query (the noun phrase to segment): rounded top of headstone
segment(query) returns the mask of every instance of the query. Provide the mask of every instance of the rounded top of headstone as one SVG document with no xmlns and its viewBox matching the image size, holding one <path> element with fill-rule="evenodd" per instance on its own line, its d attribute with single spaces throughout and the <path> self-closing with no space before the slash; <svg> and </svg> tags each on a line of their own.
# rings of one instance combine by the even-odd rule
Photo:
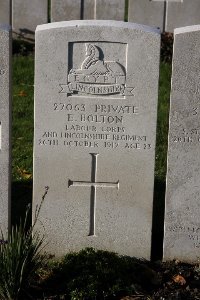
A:
<svg viewBox="0 0 200 300">
<path fill-rule="evenodd" d="M 193 26 L 188 26 L 177 28 L 174 30 L 174 34 L 176 34 L 174 35 L 179 34 L 191 32 L 200 31 L 200 25 L 191 25 Z"/>
<path fill-rule="evenodd" d="M 82 27 L 86 26 L 95 27 L 95 26 L 102 27 L 107 27 L 112 26 L 110 27 L 129 29 L 133 29 L 146 32 L 160 34 L 160 29 L 153 27 L 148 26 L 135 23 L 119 21 L 107 20 L 74 20 L 72 21 L 67 21 L 57 22 L 40 25 L 37 26 L 36 31 L 48 30 L 52 29 L 68 27 Z"/>
</svg>

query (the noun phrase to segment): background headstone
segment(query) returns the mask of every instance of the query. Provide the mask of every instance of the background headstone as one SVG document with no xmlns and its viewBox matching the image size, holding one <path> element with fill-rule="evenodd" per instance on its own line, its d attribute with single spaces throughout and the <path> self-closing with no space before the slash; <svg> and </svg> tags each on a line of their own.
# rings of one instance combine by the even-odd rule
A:
<svg viewBox="0 0 200 300">
<path fill-rule="evenodd" d="M 177 259 L 182 261 L 191 262 L 199 261 L 200 257 L 200 207 L 199 203 L 200 195 L 200 154 L 199 150 L 200 146 L 200 82 L 199 78 L 200 72 L 200 26 L 192 26 L 175 30 L 173 69 L 171 99 L 170 124 L 169 135 L 168 162 L 167 186 L 166 195 L 165 222 L 164 255 L 165 260 Z"/>
<path fill-rule="evenodd" d="M 167 14 L 166 27 L 166 31 L 171 32 L 173 32 L 175 28 L 191 25 L 195 25 L 200 24 L 200 1 L 198 0 L 177 0 L 173 2 L 171 1 L 170 0 L 167 4 Z"/>
<path fill-rule="evenodd" d="M 124 20 L 125 6 L 125 0 L 84 0 L 85 1 L 77 0 L 61 0 L 63 1 L 52 0 L 51 5 L 51 22 L 58 21 L 79 20 L 84 19 L 82 20 L 88 19 L 86 20 L 93 19 L 117 20 Z"/>
<path fill-rule="evenodd" d="M 61 1 L 56 0 L 52 0 L 51 3 L 51 22 L 65 21 L 70 20 L 80 20 L 82 12 L 81 11 L 82 7 L 81 4 L 81 0 L 59 0 Z"/>
<path fill-rule="evenodd" d="M 129 6 L 128 19 L 131 23 L 132 22 L 153 26 L 160 28 L 162 32 L 164 30 L 165 18 L 164 19 L 165 13 L 165 2 L 163 1 L 158 1 L 152 0 L 154 1 L 146 0 L 129 0 Z"/>
<path fill-rule="evenodd" d="M 34 38 L 35 30 L 37 25 L 47 23 L 48 19 L 48 1 L 46 0 L 33 0 L 29 1 L 25 0 L 13 0 L 12 3 L 12 25 L 14 33 L 19 34 L 24 37 L 30 38 Z"/>
<path fill-rule="evenodd" d="M 10 28 L 0 24 L 0 85 L 1 89 L 0 106 L 0 230 L 2 230 L 3 234 L 6 235 L 8 228 L 10 220 L 10 158 L 10 151 L 11 145 L 10 140 L 11 106 L 11 63 L 10 65 L 11 57 L 11 43 Z"/>
<path fill-rule="evenodd" d="M 39 26 L 36 32 L 35 99 L 34 168 L 34 190 L 33 215 L 42 198 L 47 185 L 49 189 L 41 209 L 37 230 L 43 231 L 49 243 L 47 251 L 60 256 L 69 251 L 77 251 L 86 247 L 92 247 L 138 257 L 150 258 L 151 244 L 152 212 L 157 104 L 159 69 L 160 35 L 158 30 L 135 24 L 113 21 L 70 21 Z"/>
<path fill-rule="evenodd" d="M 123 0 L 96 0 L 96 19 L 105 20 L 115 20 L 122 21 L 124 20 L 125 8 L 125 1 Z"/>
<path fill-rule="evenodd" d="M 10 8 L 11 3 L 10 5 L 10 0 L 0 0 L 0 24 L 10 24 L 10 12 L 11 6 Z"/>
<path fill-rule="evenodd" d="M 95 19 L 96 19 L 96 1 L 92 0 L 84 0 L 83 2 L 83 6 L 82 19 L 86 20 Z"/>
</svg>

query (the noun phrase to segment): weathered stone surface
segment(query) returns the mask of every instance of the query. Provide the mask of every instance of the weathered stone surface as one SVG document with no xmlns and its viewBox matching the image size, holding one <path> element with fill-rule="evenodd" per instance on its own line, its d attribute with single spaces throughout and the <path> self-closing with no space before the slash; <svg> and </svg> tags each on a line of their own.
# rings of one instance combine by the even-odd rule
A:
<svg viewBox="0 0 200 300">
<path fill-rule="evenodd" d="M 52 0 L 51 11 L 52 21 L 65 21 L 70 20 L 93 19 L 117 20 L 124 20 L 125 6 L 125 0 L 85 0 L 81 2 L 81 0 L 61 0 L 63 1 Z"/>
<path fill-rule="evenodd" d="M 0 85 L 1 89 L 0 106 L 0 228 L 5 236 L 7 232 L 10 219 L 10 150 L 11 146 L 10 141 L 10 133 L 11 111 L 11 107 L 10 103 L 11 99 L 11 67 L 10 63 L 11 53 L 11 46 L 10 31 L 8 27 L 0 25 Z"/>
<path fill-rule="evenodd" d="M 146 26 L 114 21 L 70 21 L 39 26 L 36 32 L 35 101 L 34 173 L 34 195 L 33 212 L 41 200 L 46 186 L 50 187 L 42 207 L 37 228 L 44 233 L 49 242 L 47 251 L 60 256 L 69 251 L 77 251 L 87 246 L 139 257 L 149 258 L 151 245 L 152 210 L 157 104 L 159 65 L 160 35 L 158 31 Z"/>
<path fill-rule="evenodd" d="M 143 24 L 151 26 L 155 26 L 159 28 L 163 31 L 165 26 L 165 5 L 164 1 L 160 1 L 140 0 L 129 0 L 129 8 L 128 21 Z"/>
<path fill-rule="evenodd" d="M 96 17 L 96 7 L 95 3 L 97 3 L 93 0 L 84 0 L 83 5 L 82 19 L 83 18 L 85 20 L 95 19 Z"/>
<path fill-rule="evenodd" d="M 198 0 L 177 0 L 174 2 L 169 2 L 167 5 L 167 12 L 166 27 L 166 31 L 173 32 L 175 28 L 191 25 L 195 25 L 200 23 L 200 1 Z"/>
<path fill-rule="evenodd" d="M 0 24 L 10 24 L 10 0 L 0 0 Z"/>
<path fill-rule="evenodd" d="M 13 0 L 12 3 L 12 25 L 14 33 L 16 33 L 28 38 L 34 38 L 35 30 L 37 25 L 47 23 L 48 19 L 48 1 L 46 0 L 33 0 L 29 1 L 25 0 Z"/>
<path fill-rule="evenodd" d="M 51 3 L 51 22 L 65 21 L 70 20 L 80 20 L 82 12 L 81 11 L 81 0 L 62 0 L 58 1 L 56 0 L 52 0 Z"/>
<path fill-rule="evenodd" d="M 166 196 L 165 223 L 164 256 L 165 260 L 179 259 L 185 261 L 199 261 L 200 257 L 199 246 L 200 248 L 200 208 L 199 204 L 200 192 L 199 176 L 200 170 L 200 157 L 199 153 L 200 139 L 200 84 L 199 80 L 200 58 L 200 26 L 192 26 L 175 30 L 172 86 L 171 97 L 170 125 L 169 136 L 168 163 L 167 186 Z"/>
<path fill-rule="evenodd" d="M 117 20 L 122 21 L 124 20 L 125 8 L 125 1 L 123 0 L 96 0 L 96 19 L 109 20 Z"/>
</svg>

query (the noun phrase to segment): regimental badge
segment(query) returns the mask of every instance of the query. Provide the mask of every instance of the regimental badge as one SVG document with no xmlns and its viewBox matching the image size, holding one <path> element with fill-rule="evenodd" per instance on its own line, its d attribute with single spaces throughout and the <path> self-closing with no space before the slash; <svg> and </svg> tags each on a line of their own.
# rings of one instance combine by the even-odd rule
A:
<svg viewBox="0 0 200 300">
<path fill-rule="evenodd" d="M 79 69 L 71 68 L 68 75 L 68 84 L 62 84 L 60 85 L 62 89 L 60 92 L 70 95 L 88 94 L 92 95 L 105 96 L 119 94 L 123 96 L 133 95 L 133 88 L 126 88 L 126 71 L 123 65 L 116 61 L 105 60 L 100 58 L 100 50 L 102 53 L 102 49 L 95 45 L 90 43 L 85 43 L 86 52 L 85 57 Z"/>
</svg>

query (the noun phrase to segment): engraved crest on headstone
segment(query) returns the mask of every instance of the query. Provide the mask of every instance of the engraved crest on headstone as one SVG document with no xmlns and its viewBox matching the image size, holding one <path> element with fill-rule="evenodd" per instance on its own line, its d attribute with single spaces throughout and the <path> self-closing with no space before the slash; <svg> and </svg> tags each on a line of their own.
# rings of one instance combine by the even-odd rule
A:
<svg viewBox="0 0 200 300">
<path fill-rule="evenodd" d="M 104 59 L 104 55 L 103 50 L 99 47 L 91 43 L 85 43 L 86 52 L 82 62 L 80 68 L 70 68 L 68 76 L 68 84 L 61 84 L 60 86 L 62 90 L 59 92 L 71 95 L 86 94 L 102 96 L 109 95 L 116 95 L 116 94 L 124 96 L 133 95 L 133 88 L 126 88 L 126 69 L 122 64 L 117 61 L 113 60 L 108 60 Z"/>
</svg>

